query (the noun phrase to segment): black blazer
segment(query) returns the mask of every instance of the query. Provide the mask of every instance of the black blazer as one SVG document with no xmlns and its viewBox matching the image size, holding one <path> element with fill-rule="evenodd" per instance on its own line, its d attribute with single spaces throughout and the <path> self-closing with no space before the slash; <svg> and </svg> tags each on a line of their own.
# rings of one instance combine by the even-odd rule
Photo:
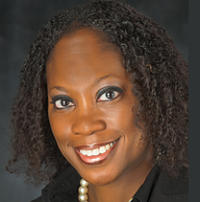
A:
<svg viewBox="0 0 200 202">
<path fill-rule="evenodd" d="M 79 182 L 81 178 L 75 169 L 71 165 L 62 173 L 51 183 L 45 187 L 42 191 L 42 196 L 30 202 L 78 202 L 78 192 Z M 148 199 L 141 199 L 141 202 L 188 202 L 188 183 L 184 176 L 177 179 L 173 179 L 169 177 L 166 173 L 158 168 L 159 172 L 156 174 L 156 178 L 150 188 L 150 193 Z M 148 190 L 148 183 L 144 183 L 141 187 L 145 185 Z M 140 198 L 143 198 L 142 194 Z"/>
<path fill-rule="evenodd" d="M 164 171 L 161 171 L 156 182 L 156 183 L 152 189 L 149 200 L 146 202 L 188 202 L 188 182 L 185 177 L 180 177 L 177 179 L 170 178 Z"/>
</svg>

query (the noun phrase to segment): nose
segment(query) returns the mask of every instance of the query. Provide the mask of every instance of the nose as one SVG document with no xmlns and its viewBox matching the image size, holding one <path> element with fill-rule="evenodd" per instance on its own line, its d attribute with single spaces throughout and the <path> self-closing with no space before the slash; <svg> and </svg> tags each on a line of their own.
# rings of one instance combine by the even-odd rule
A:
<svg viewBox="0 0 200 202">
<path fill-rule="evenodd" d="M 96 132 L 105 130 L 106 126 L 106 124 L 104 120 L 97 117 L 94 113 L 90 112 L 91 113 L 87 113 L 81 114 L 76 116 L 75 120 L 72 126 L 72 132 L 77 135 L 90 135 L 95 133 Z"/>
</svg>

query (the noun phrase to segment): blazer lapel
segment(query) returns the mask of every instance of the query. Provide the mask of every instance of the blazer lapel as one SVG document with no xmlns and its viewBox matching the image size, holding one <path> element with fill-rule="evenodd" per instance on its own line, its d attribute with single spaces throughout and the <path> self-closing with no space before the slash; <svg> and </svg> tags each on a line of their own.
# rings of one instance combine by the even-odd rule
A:
<svg viewBox="0 0 200 202">
<path fill-rule="evenodd" d="M 156 183 L 155 184 L 151 192 L 150 197 L 148 201 L 149 202 L 188 202 L 188 181 L 184 174 L 183 173 L 183 177 L 180 177 L 176 179 L 174 179 L 170 177 L 163 171 L 161 171 Z"/>
</svg>

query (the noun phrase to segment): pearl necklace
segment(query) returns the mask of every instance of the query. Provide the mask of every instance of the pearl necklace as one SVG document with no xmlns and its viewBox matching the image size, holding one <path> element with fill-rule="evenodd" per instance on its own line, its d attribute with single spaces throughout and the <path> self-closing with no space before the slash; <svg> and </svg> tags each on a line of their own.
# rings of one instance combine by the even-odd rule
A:
<svg viewBox="0 0 200 202">
<path fill-rule="evenodd" d="M 87 192 L 88 194 L 88 188 L 87 187 L 89 184 L 86 180 L 82 179 L 80 181 L 80 185 L 81 185 L 78 190 L 79 192 L 78 198 L 79 202 L 88 202 L 88 197 Z M 127 202 L 131 202 L 132 201 L 132 197 L 131 199 Z"/>
<path fill-rule="evenodd" d="M 80 181 L 80 185 L 81 185 L 78 190 L 79 191 L 78 200 L 81 202 L 88 202 L 88 197 L 87 192 L 88 194 L 88 188 L 87 187 L 89 184 L 86 180 L 82 179 Z"/>
</svg>

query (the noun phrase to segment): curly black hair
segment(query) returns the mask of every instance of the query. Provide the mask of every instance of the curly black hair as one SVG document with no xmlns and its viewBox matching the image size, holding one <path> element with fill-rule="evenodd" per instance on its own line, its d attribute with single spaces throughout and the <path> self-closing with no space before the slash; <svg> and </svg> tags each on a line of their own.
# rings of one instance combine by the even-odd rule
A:
<svg viewBox="0 0 200 202">
<path fill-rule="evenodd" d="M 119 48 L 123 57 L 123 63 L 125 68 L 131 77 L 133 85 L 133 93 L 138 98 L 140 105 L 138 113 L 138 120 L 142 120 L 145 125 L 145 137 L 149 138 L 154 150 L 154 156 L 158 161 L 158 165 L 174 177 L 178 177 L 184 168 L 188 169 L 188 66 L 164 28 L 161 27 L 151 19 L 124 3 L 112 0 L 95 0 L 85 5 L 62 11 L 53 17 L 39 32 L 36 39 L 30 48 L 29 52 L 20 75 L 20 83 L 17 95 L 15 96 L 12 108 L 12 129 L 14 134 L 12 138 L 12 146 L 14 150 L 14 156 L 9 162 L 7 168 L 9 172 L 22 173 L 30 181 L 34 183 L 39 182 L 48 181 L 61 172 L 65 168 L 70 165 L 60 152 L 51 130 L 48 118 L 48 111 L 46 73 L 46 65 L 53 49 L 58 40 L 65 35 L 85 27 L 96 30 L 96 31 L 105 35 L 107 40 Z"/>
</svg>

